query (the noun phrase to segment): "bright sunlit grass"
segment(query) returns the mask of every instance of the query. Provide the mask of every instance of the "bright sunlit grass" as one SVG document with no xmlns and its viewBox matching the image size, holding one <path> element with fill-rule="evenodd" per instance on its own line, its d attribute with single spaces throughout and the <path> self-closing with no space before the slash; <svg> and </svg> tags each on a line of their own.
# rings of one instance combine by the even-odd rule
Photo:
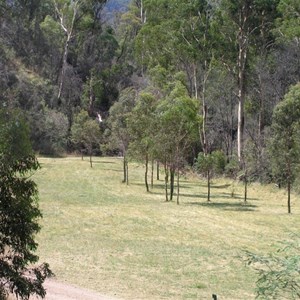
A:
<svg viewBox="0 0 300 300">
<path fill-rule="evenodd" d="M 155 187 L 150 193 L 146 193 L 143 183 L 143 165 L 131 164 L 129 170 L 130 182 L 129 187 L 122 183 L 122 161 L 118 158 L 95 158 L 94 168 L 90 168 L 88 159 L 82 161 L 77 156 L 58 159 L 48 158 L 38 158 L 43 168 L 34 176 L 40 191 L 40 207 L 43 213 L 42 229 L 38 237 L 40 260 L 49 262 L 58 279 L 123 299 L 210 299 L 214 292 L 221 299 L 254 299 L 254 291 L 256 274 L 241 261 L 244 249 L 264 254 L 275 250 L 277 241 L 288 239 L 291 232 L 298 232 L 300 225 L 300 198 L 293 195 L 292 215 L 287 214 L 285 190 L 279 190 L 273 186 L 262 186 L 255 183 L 249 187 L 249 201 L 244 205 L 242 197 L 243 187 L 237 184 L 232 188 L 231 181 L 222 179 L 214 180 L 212 188 L 212 203 L 206 203 L 206 182 L 195 177 L 182 178 L 181 197 L 179 207 L 175 202 L 165 203 L 164 198 L 163 181 L 155 181 Z"/>
</svg>

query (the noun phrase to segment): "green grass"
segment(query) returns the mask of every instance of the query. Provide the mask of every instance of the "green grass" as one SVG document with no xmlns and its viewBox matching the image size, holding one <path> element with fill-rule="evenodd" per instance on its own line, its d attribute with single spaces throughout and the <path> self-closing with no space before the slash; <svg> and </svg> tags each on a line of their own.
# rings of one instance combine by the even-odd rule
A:
<svg viewBox="0 0 300 300">
<path fill-rule="evenodd" d="M 210 299 L 214 292 L 221 299 L 254 299 L 254 291 L 256 275 L 250 268 L 245 266 L 240 257 L 244 249 L 265 254 L 275 250 L 277 241 L 288 239 L 291 232 L 298 232 L 300 225 L 300 198 L 293 195 L 292 215 L 287 214 L 286 193 L 271 186 L 251 185 L 249 189 L 249 200 L 247 204 L 243 204 L 242 195 L 243 187 L 238 185 L 234 187 L 235 198 L 231 197 L 232 189 L 230 181 L 221 179 L 213 181 L 212 192 L 212 203 L 206 203 L 206 183 L 194 176 L 182 179 L 180 205 L 164 202 L 163 181 L 155 182 L 155 187 L 150 193 L 146 193 L 143 183 L 143 167 L 136 164 L 130 165 L 130 186 L 122 185 L 122 160 L 117 158 L 95 158 L 94 168 L 90 168 L 88 159 L 84 160 L 74 157 L 61 158 L 63 159 L 39 158 L 42 168 L 34 177 L 38 185 L 40 194 L 40 207 L 43 213 L 42 230 L 38 236 L 40 260 L 49 262 L 58 280 L 64 281 L 123 299 Z"/>
</svg>

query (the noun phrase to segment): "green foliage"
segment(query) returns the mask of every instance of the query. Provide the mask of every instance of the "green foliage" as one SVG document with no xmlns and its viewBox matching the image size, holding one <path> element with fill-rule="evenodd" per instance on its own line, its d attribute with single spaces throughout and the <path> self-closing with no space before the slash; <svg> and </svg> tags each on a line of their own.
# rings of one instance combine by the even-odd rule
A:
<svg viewBox="0 0 300 300">
<path fill-rule="evenodd" d="M 258 278 L 256 282 L 256 291 L 257 299 L 300 299 L 300 247 L 299 236 L 293 234 L 292 240 L 281 243 L 281 247 L 275 252 L 264 256 L 246 251 L 246 262 L 254 268 L 258 274 Z"/>
<path fill-rule="evenodd" d="M 300 158 L 300 84 L 298 83 L 297 85 L 293 86 L 285 97 L 285 99 L 275 107 L 272 125 L 272 136 L 269 144 L 269 148 L 274 178 L 281 184 L 287 186 L 288 196 L 288 212 L 291 213 L 290 195 L 291 191 L 291 187 L 299 170 Z"/>
<path fill-rule="evenodd" d="M 72 142 L 76 145 L 80 147 L 80 150 L 86 149 L 91 157 L 94 149 L 99 149 L 99 145 L 101 140 L 101 131 L 98 123 L 95 119 L 91 119 L 86 111 L 82 110 L 76 115 L 75 114 L 74 122 L 71 128 L 71 136 Z"/>
<path fill-rule="evenodd" d="M 249 139 L 245 142 L 244 159 L 244 168 L 243 173 L 247 175 L 247 179 L 249 182 L 253 182 L 257 181 L 263 183 L 269 183 L 271 180 L 271 175 L 272 171 L 270 165 L 270 156 L 265 147 L 264 142 L 258 138 L 255 140 Z M 269 138 L 268 137 L 267 132 L 265 132 L 265 139 Z"/>
<path fill-rule="evenodd" d="M 128 124 L 129 132 L 132 138 L 129 148 L 131 155 L 135 157 L 143 160 L 145 156 L 149 155 L 151 150 L 154 145 L 155 127 L 154 128 L 155 120 L 155 111 L 157 102 L 153 95 L 149 93 L 141 93 L 135 107 L 130 115 L 127 120 Z"/>
<path fill-rule="evenodd" d="M 281 0 L 278 5 L 278 9 L 282 16 L 277 20 L 277 27 L 275 31 L 280 41 L 284 41 L 288 40 L 289 42 L 294 40 L 299 42 L 300 34 L 300 20 L 299 16 L 300 10 L 300 6 L 299 1 L 295 0 Z"/>
<path fill-rule="evenodd" d="M 110 114 L 107 122 L 110 129 L 110 137 L 109 135 L 110 143 L 110 148 L 113 149 L 117 148 L 122 150 L 124 155 L 127 151 L 130 139 L 131 139 L 128 129 L 127 119 L 130 118 L 130 114 L 134 108 L 135 102 L 136 92 L 131 87 L 122 91 L 119 98 L 119 101 L 115 103 L 110 109 Z"/>
<path fill-rule="evenodd" d="M 226 164 L 226 158 L 223 152 L 218 150 L 216 150 L 209 154 L 205 154 L 201 152 L 198 155 L 197 159 L 195 163 L 196 170 L 200 172 L 200 173 L 207 174 L 207 172 L 209 172 L 217 174 L 224 172 Z"/>
<path fill-rule="evenodd" d="M 65 152 L 67 141 L 68 128 L 69 126 L 67 118 L 64 114 L 55 110 L 47 109 L 45 111 L 45 126 L 43 136 L 44 140 L 49 146 L 47 154 L 61 154 Z"/>
<path fill-rule="evenodd" d="M 28 136 L 28 130 L 21 115 L 15 111 L 1 111 L 0 113 L 0 189 L 1 193 L 0 200 L 0 300 L 7 292 L 11 292 L 24 299 L 29 299 L 29 295 L 36 294 L 44 298 L 46 292 L 42 285 L 44 281 L 51 273 L 48 264 L 43 264 L 39 266 L 33 266 L 38 260 L 38 256 L 34 254 L 38 246 L 34 239 L 35 235 L 39 232 L 40 228 L 38 220 L 42 216 L 37 203 L 37 187 L 34 181 L 30 180 L 27 176 L 40 167 L 31 150 L 30 143 Z"/>
<path fill-rule="evenodd" d="M 300 83 L 291 88 L 289 92 L 285 97 L 284 101 L 278 104 L 275 108 L 273 116 L 272 129 L 272 135 L 269 146 L 269 150 L 271 155 L 271 161 L 273 169 L 273 175 L 281 184 L 286 185 L 294 181 L 296 172 L 297 172 L 300 160 Z"/>
<path fill-rule="evenodd" d="M 52 44 L 52 46 L 54 45 L 60 48 L 62 47 L 63 35 L 63 34 L 59 25 L 52 17 L 52 16 L 47 15 L 43 21 L 43 22 L 40 23 L 40 27 L 48 42 Z"/>
<path fill-rule="evenodd" d="M 240 168 L 239 163 L 237 157 L 231 157 L 229 161 L 226 165 L 225 168 L 225 172 L 226 176 L 230 177 L 231 178 L 236 178 Z"/>
<path fill-rule="evenodd" d="M 215 174 L 219 174 L 223 172 L 224 172 L 225 167 L 226 163 L 226 158 L 223 152 L 216 150 L 211 153 L 207 154 L 201 152 L 199 153 L 194 166 L 196 170 L 206 176 L 207 180 L 207 185 L 208 189 L 207 196 L 207 200 L 209 203 L 210 199 L 210 183 L 211 177 Z"/>
<path fill-rule="evenodd" d="M 185 158 L 190 145 L 198 138 L 198 127 L 201 120 L 198 114 L 199 104 L 196 100 L 189 97 L 186 87 L 178 80 L 168 83 L 170 90 L 166 98 L 161 100 L 157 107 L 157 120 L 156 147 L 160 159 L 164 162 L 164 157 L 168 157 L 168 160 L 173 163 L 179 154 L 181 160 Z"/>
</svg>

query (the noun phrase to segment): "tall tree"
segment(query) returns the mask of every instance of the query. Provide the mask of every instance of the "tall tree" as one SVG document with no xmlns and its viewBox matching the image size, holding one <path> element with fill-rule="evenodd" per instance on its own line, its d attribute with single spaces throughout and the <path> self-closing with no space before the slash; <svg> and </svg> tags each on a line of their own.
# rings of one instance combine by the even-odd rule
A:
<svg viewBox="0 0 300 300">
<path fill-rule="evenodd" d="M 123 178 L 123 182 L 129 183 L 128 164 L 128 160 L 127 153 L 131 137 L 128 127 L 127 120 L 130 116 L 130 114 L 134 108 L 136 95 L 136 91 L 131 88 L 123 90 L 120 94 L 119 101 L 115 103 L 110 109 L 109 113 L 109 117 L 107 121 L 109 130 L 109 145 L 112 150 L 118 149 L 122 151 L 123 157 L 123 172 L 124 176 Z"/>
<path fill-rule="evenodd" d="M 140 93 L 137 103 L 135 107 L 130 115 L 127 120 L 128 124 L 129 132 L 132 138 L 129 147 L 129 151 L 132 156 L 140 160 L 144 161 L 145 165 L 145 174 L 144 178 L 146 191 L 149 192 L 148 174 L 149 168 L 149 162 L 151 159 L 152 150 L 154 145 L 155 127 L 155 112 L 157 101 L 153 95 L 149 93 Z"/>
<path fill-rule="evenodd" d="M 202 123 L 199 127 L 199 134 L 202 147 L 204 152 L 207 153 L 209 149 L 209 144 L 207 136 L 208 105 L 207 104 L 207 88 L 209 77 L 211 73 L 214 53 L 218 38 L 218 34 L 216 18 L 217 6 L 217 1 L 196 0 L 188 1 L 173 1 L 171 6 L 168 1 L 161 0 L 159 1 L 149 1 L 145 3 L 147 10 L 147 23 L 143 26 L 138 35 L 136 42 L 136 48 L 139 56 L 149 69 L 160 65 L 172 74 L 177 71 L 182 71 L 186 72 L 190 96 L 194 97 L 201 102 L 199 114 L 202 114 Z"/>
<path fill-rule="evenodd" d="M 237 94 L 238 104 L 238 116 L 237 139 L 237 152 L 239 161 L 242 162 L 244 145 L 245 125 L 245 105 L 247 73 L 251 50 L 254 45 L 258 43 L 257 37 L 261 35 L 261 38 L 264 38 L 262 32 L 265 33 L 272 28 L 272 24 L 274 24 L 276 15 L 269 13 L 276 9 L 276 1 L 238 0 L 240 1 L 227 0 L 223 2 L 225 6 L 224 12 L 226 28 L 227 33 L 225 34 L 228 41 L 232 41 L 238 50 L 234 60 L 233 68 L 232 66 L 231 69 L 236 71 L 238 90 Z M 269 14 L 271 17 L 268 21 L 264 16 Z M 232 60 L 234 56 L 232 55 L 228 57 Z M 232 29 L 228 31 L 228 26 L 230 26 Z"/>
<path fill-rule="evenodd" d="M 173 88 L 165 98 L 161 100 L 157 107 L 156 113 L 157 117 L 156 124 L 157 128 L 155 137 L 154 150 L 157 159 L 161 161 L 165 166 L 165 181 L 166 201 L 169 201 L 167 188 L 168 182 L 168 173 L 170 170 L 170 201 L 173 197 L 174 189 L 175 173 L 177 173 L 177 204 L 179 204 L 180 186 L 180 172 L 185 164 L 185 160 L 190 149 L 190 147 L 197 138 L 198 127 L 201 122 L 201 119 L 198 114 L 198 102 L 193 98 L 189 97 L 187 89 L 181 81 L 177 80 L 172 83 Z"/>
<path fill-rule="evenodd" d="M 77 30 L 83 30 L 86 28 L 91 26 L 95 21 L 99 21 L 99 7 L 100 9 L 107 0 L 93 1 L 95 0 L 77 0 L 73 1 L 63 0 L 52 0 L 56 14 L 57 18 L 61 28 L 65 35 L 64 48 L 62 56 L 62 62 L 61 71 L 58 84 L 59 85 L 57 98 L 60 99 L 62 95 L 62 93 L 66 78 L 66 72 L 68 64 L 68 58 L 69 50 L 72 39 L 74 39 Z"/>
<path fill-rule="evenodd" d="M 273 167 L 273 173 L 275 177 L 281 184 L 286 186 L 288 194 L 287 198 L 288 213 L 291 213 L 291 189 L 296 175 L 299 169 L 300 157 L 300 83 L 292 87 L 285 97 L 283 101 L 278 104 L 274 110 L 272 126 L 272 137 L 270 145 L 271 160 Z"/>
</svg>

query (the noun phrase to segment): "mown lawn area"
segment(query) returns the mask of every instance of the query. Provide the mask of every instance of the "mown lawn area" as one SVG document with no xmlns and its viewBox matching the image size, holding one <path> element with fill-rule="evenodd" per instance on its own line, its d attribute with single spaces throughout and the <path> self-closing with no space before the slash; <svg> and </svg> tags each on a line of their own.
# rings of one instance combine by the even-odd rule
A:
<svg viewBox="0 0 300 300">
<path fill-rule="evenodd" d="M 212 180 L 212 203 L 206 203 L 206 181 L 196 176 L 186 176 L 181 178 L 181 188 L 180 205 L 176 205 L 176 199 L 172 202 L 165 202 L 163 184 L 163 173 L 149 194 L 143 184 L 144 166 L 131 163 L 129 167 L 130 181 L 129 186 L 122 183 L 122 160 L 118 158 L 94 158 L 94 167 L 90 168 L 88 158 L 82 161 L 80 157 L 54 158 L 39 157 L 42 168 L 33 176 L 39 187 L 40 205 L 43 215 L 41 232 L 38 236 L 40 261 L 48 261 L 58 280 L 80 286 L 122 299 L 210 299 L 213 293 L 218 295 L 219 299 L 254 299 L 256 273 L 241 260 L 244 250 L 265 254 L 274 251 L 278 248 L 278 241 L 289 239 L 291 233 L 300 231 L 300 197 L 292 194 L 292 215 L 287 214 L 286 193 L 272 185 L 264 186 L 253 184 L 249 187 L 249 199 L 247 204 L 243 203 L 243 185 L 234 184 L 234 197 L 232 197 L 232 181 L 223 179 Z"/>
</svg>

